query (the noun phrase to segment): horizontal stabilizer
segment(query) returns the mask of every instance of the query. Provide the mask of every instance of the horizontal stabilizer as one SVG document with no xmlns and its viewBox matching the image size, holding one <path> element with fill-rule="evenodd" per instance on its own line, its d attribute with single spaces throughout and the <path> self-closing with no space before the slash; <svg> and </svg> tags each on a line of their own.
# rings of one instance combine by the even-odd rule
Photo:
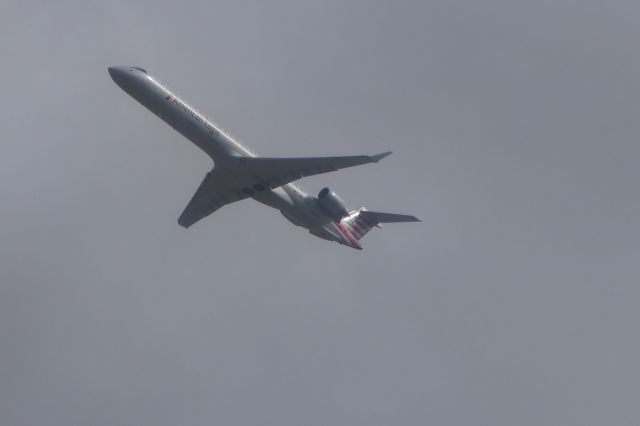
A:
<svg viewBox="0 0 640 426">
<path fill-rule="evenodd" d="M 380 154 L 370 156 L 371 159 L 376 163 L 388 156 L 393 152 L 390 151 L 385 152 Z"/>
<path fill-rule="evenodd" d="M 406 222 L 418 222 L 421 220 L 416 217 L 411 215 L 398 214 L 369 211 L 362 211 L 360 214 L 361 217 L 368 221 L 372 223 L 383 223 Z"/>
<path fill-rule="evenodd" d="M 420 220 L 414 216 L 408 215 L 390 213 L 374 212 L 361 208 L 351 212 L 341 220 L 340 224 L 342 229 L 347 231 L 355 240 L 359 240 L 374 227 L 380 227 L 379 223 L 406 222 L 419 222 Z M 357 248 L 353 244 L 351 244 L 352 247 Z"/>
</svg>

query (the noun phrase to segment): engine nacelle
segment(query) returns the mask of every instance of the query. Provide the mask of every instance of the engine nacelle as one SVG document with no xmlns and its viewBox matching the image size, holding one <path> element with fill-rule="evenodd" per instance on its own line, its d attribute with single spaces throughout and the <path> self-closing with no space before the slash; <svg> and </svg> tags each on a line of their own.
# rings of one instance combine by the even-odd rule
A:
<svg viewBox="0 0 640 426">
<path fill-rule="evenodd" d="M 318 204 L 320 208 L 334 220 L 339 220 L 348 214 L 348 212 L 344 202 L 342 200 L 336 193 L 332 191 L 327 187 L 324 187 L 319 193 L 317 199 Z"/>
</svg>

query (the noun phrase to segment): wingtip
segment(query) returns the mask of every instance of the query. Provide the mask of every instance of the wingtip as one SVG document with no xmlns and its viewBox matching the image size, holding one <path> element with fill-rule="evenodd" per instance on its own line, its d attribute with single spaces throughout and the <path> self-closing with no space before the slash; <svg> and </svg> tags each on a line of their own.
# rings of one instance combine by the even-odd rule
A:
<svg viewBox="0 0 640 426">
<path fill-rule="evenodd" d="M 421 222 L 423 221 L 419 218 L 413 215 L 407 215 L 407 222 Z"/>
<path fill-rule="evenodd" d="M 404 222 L 421 222 L 423 221 L 419 218 L 415 216 L 411 215 L 406 215 Z"/>
<path fill-rule="evenodd" d="M 388 151 L 383 153 L 371 156 L 372 161 L 376 163 L 388 156 L 393 152 L 389 151 Z"/>
</svg>

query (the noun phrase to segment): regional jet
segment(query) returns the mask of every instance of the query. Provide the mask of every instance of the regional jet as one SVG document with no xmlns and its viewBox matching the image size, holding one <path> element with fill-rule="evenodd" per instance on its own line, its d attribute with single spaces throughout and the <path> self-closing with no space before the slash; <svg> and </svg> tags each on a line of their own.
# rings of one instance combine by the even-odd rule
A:
<svg viewBox="0 0 640 426">
<path fill-rule="evenodd" d="M 371 211 L 363 207 L 349 211 L 340 197 L 328 188 L 323 188 L 316 197 L 311 196 L 293 182 L 305 177 L 369 163 L 377 163 L 392 152 L 386 152 L 374 155 L 292 158 L 275 158 L 258 156 L 210 121 L 144 69 L 137 67 L 121 66 L 108 68 L 109 74 L 119 87 L 201 149 L 214 161 L 214 167 L 205 177 L 179 218 L 178 223 L 186 229 L 225 205 L 248 198 L 279 210 L 286 219 L 295 225 L 305 228 L 312 234 L 323 239 L 361 250 L 360 240 L 368 231 L 382 223 L 420 221 L 415 216 Z"/>
</svg>

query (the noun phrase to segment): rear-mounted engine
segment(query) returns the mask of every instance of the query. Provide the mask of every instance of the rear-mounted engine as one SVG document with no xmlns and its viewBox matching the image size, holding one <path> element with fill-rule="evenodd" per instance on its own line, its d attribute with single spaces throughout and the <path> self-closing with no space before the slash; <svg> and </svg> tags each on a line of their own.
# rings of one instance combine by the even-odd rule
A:
<svg viewBox="0 0 640 426">
<path fill-rule="evenodd" d="M 317 199 L 318 205 L 322 211 L 329 215 L 333 220 L 339 220 L 348 214 L 345 204 L 342 200 L 336 193 L 331 191 L 328 187 L 324 187 L 319 193 Z"/>
</svg>

